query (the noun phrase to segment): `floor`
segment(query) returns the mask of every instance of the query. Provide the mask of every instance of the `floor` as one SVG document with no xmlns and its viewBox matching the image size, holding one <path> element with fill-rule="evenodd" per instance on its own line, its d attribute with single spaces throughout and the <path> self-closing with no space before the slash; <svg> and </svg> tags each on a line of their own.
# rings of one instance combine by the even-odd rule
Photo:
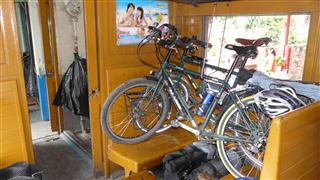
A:
<svg viewBox="0 0 320 180">
<path fill-rule="evenodd" d="M 34 141 L 34 148 L 36 160 L 36 164 L 40 169 L 44 171 L 44 180 L 53 180 L 58 179 L 62 180 L 64 179 L 68 180 L 85 179 L 94 179 L 93 172 L 91 164 L 88 163 L 80 156 L 58 135 L 53 135 L 51 136 L 47 137 Z"/>
<path fill-rule="evenodd" d="M 31 125 L 32 137 L 33 140 L 37 139 L 50 135 L 55 134 L 51 132 L 50 126 L 50 122 L 48 121 L 44 121 L 41 119 L 41 115 L 39 110 L 35 111 L 30 111 L 29 113 L 30 121 Z"/>
<path fill-rule="evenodd" d="M 102 177 L 98 178 L 94 178 L 94 173 L 92 169 L 91 160 L 81 155 L 80 150 L 69 142 L 65 141 L 62 136 L 56 133 L 52 133 L 50 127 L 50 122 L 41 120 L 40 111 L 29 111 L 31 126 L 33 143 L 34 147 L 36 166 L 43 171 L 44 175 L 44 180 L 57 180 L 55 179 L 64 180 L 102 180 L 107 178 Z"/>
</svg>

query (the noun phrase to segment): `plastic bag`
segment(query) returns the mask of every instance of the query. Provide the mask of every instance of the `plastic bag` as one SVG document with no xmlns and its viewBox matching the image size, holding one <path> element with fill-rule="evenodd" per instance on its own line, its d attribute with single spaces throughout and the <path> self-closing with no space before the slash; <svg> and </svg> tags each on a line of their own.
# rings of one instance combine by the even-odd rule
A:
<svg viewBox="0 0 320 180">
<path fill-rule="evenodd" d="M 54 98 L 53 105 L 57 106 L 61 106 L 65 107 L 72 112 L 77 115 L 85 116 L 89 117 L 88 91 L 87 77 L 86 66 L 86 59 L 82 58 L 75 52 L 75 61 L 71 64 L 62 78 L 59 88 Z"/>
</svg>

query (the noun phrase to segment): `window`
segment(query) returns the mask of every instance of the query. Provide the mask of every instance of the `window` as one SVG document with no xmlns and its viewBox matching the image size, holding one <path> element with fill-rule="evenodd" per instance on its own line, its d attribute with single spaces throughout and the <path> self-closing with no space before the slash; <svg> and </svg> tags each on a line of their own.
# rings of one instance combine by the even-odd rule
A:
<svg viewBox="0 0 320 180">
<path fill-rule="evenodd" d="M 204 53 L 209 62 L 207 63 L 228 69 L 231 65 L 234 59 L 234 52 L 224 48 L 226 44 L 237 44 L 234 39 L 238 38 L 255 39 L 262 37 L 269 37 L 273 40 L 268 47 L 259 47 L 259 54 L 257 58 L 253 60 L 250 59 L 246 64 L 246 68 L 254 68 L 273 77 L 282 79 L 301 80 L 303 72 L 306 53 L 306 48 L 308 37 L 310 19 L 310 15 L 303 14 L 305 15 L 283 15 L 261 16 L 224 16 L 206 17 L 207 31 L 205 40 L 213 44 L 213 48 Z M 217 73 L 207 68 L 206 73 L 208 74 Z"/>
</svg>

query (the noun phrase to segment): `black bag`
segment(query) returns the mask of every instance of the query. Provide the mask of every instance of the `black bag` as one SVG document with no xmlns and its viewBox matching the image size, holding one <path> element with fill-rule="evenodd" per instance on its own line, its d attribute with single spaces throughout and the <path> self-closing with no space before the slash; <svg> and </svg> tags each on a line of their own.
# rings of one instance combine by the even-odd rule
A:
<svg viewBox="0 0 320 180">
<path fill-rule="evenodd" d="M 199 174 L 204 174 L 210 177 L 219 178 L 220 178 L 229 174 L 228 170 L 226 168 L 220 159 L 221 158 L 216 157 L 216 158 L 204 163 L 200 166 L 192 171 L 193 172 L 189 174 L 188 180 L 197 180 Z M 236 165 L 236 169 L 238 169 L 242 167 L 243 166 L 243 162 L 240 158 L 239 154 L 234 151 L 230 150 L 227 153 L 227 157 L 228 155 L 229 159 L 233 165 Z"/>
<path fill-rule="evenodd" d="M 198 180 L 199 173 L 200 174 L 205 174 L 206 176 L 213 177 L 219 177 L 219 175 L 217 175 L 217 171 L 215 167 L 214 168 L 210 162 L 205 162 L 207 163 L 204 163 L 200 166 L 192 171 L 190 174 L 187 179 L 190 180 Z"/>
<path fill-rule="evenodd" d="M 59 88 L 54 98 L 53 105 L 57 106 L 61 106 L 65 107 L 75 114 L 89 117 L 88 91 L 87 77 L 86 66 L 86 59 L 82 58 L 75 52 L 75 61 L 71 64 L 62 78 Z"/>
<path fill-rule="evenodd" d="M 193 145 L 190 145 L 178 151 L 169 154 L 165 156 L 163 160 L 164 172 L 164 178 L 166 179 L 175 180 L 182 179 L 186 179 L 191 171 L 201 165 L 201 163 L 207 159 L 207 154 Z"/>
<path fill-rule="evenodd" d="M 42 171 L 41 171 L 38 169 L 32 164 L 25 162 L 18 162 L 16 163 L 11 165 L 5 168 L 1 169 L 0 170 L 0 179 L 3 180 L 42 180 Z"/>
</svg>

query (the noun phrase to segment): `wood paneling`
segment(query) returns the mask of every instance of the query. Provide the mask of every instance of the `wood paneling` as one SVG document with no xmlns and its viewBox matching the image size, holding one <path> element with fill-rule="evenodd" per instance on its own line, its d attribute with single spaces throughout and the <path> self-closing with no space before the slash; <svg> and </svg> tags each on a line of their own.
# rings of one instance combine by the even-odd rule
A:
<svg viewBox="0 0 320 180">
<path fill-rule="evenodd" d="M 92 157 L 94 169 L 103 172 L 104 170 L 103 158 L 101 130 L 100 127 L 100 96 L 99 77 L 98 54 L 97 37 L 96 30 L 95 3 L 92 1 L 84 1 L 84 13 L 85 23 L 86 43 L 87 61 L 88 83 L 89 95 L 90 117 L 91 138 L 92 148 Z"/>
<path fill-rule="evenodd" d="M 18 161 L 25 161 L 34 162 L 34 157 L 30 129 L 25 88 L 23 75 L 22 62 L 19 46 L 17 30 L 14 7 L 14 0 L 8 1 L 0 1 L 0 52 L 1 56 L 0 71 L 0 168 L 2 167 Z"/>
<path fill-rule="evenodd" d="M 89 74 L 89 90 L 95 90 L 95 95 L 90 98 L 90 115 L 91 123 L 96 129 L 91 129 L 96 139 L 93 146 L 98 151 L 102 147 L 101 153 L 104 154 L 96 156 L 97 160 L 102 157 L 104 172 L 108 176 L 111 165 L 108 158 L 108 149 L 109 139 L 103 134 L 101 134 L 101 130 L 99 122 L 100 118 L 100 109 L 106 98 L 113 88 L 127 80 L 136 77 L 140 77 L 148 74 L 150 68 L 143 66 L 141 62 L 138 60 L 136 52 L 136 45 L 118 46 L 116 43 L 116 1 L 96 1 L 94 2 L 84 1 L 84 9 L 86 24 L 86 32 L 88 68 Z M 151 45 L 145 48 L 142 54 L 146 60 L 152 63 L 158 63 L 155 59 L 153 46 Z M 175 13 L 174 9 L 175 3 L 170 3 L 169 12 L 169 18 L 172 23 L 174 21 Z M 96 168 L 100 166 L 94 162 Z M 95 111 L 91 112 L 94 106 Z M 97 63 L 93 60 L 97 58 Z"/>
<path fill-rule="evenodd" d="M 309 32 L 309 36 L 307 44 L 306 58 L 305 62 L 303 75 L 303 79 L 309 81 L 316 81 L 320 82 L 319 79 L 319 75 L 317 78 L 316 74 L 320 74 L 318 73 L 320 72 L 316 73 L 317 69 L 319 70 L 320 62 L 317 56 L 320 52 L 319 38 L 320 38 L 319 28 L 320 26 L 320 12 L 319 14 L 320 8 L 320 1 L 318 1 L 318 10 L 312 13 L 311 14 L 310 27 Z"/>
<path fill-rule="evenodd" d="M 13 163 L 17 161 L 28 161 L 24 131 L 23 130 L 22 118 L 21 109 L 20 103 L 18 99 L 19 95 L 16 83 L 17 82 L 13 80 L 8 81 L 0 81 L 0 116 L 1 120 L 0 129 L 0 156 L 1 160 L 0 163 L 0 167 Z M 10 155 L 13 158 L 5 158 Z"/>
<path fill-rule="evenodd" d="M 315 49 L 316 49 L 316 50 L 313 63 L 313 69 L 311 75 L 312 73 L 312 81 L 314 81 L 320 83 L 320 3 L 319 1 L 318 20 L 318 21 L 316 29 L 318 30 L 317 35 L 317 41 Z"/>
<path fill-rule="evenodd" d="M 5 64 L 5 61 L 6 59 L 4 55 L 4 44 L 2 36 L 2 34 L 0 34 L 0 52 L 1 50 L 0 57 L 0 66 Z M 2 33 L 2 29 L 0 29 L 0 30 Z"/>
<path fill-rule="evenodd" d="M 320 107 L 320 101 L 311 105 L 285 115 L 275 119 L 274 118 L 272 123 L 265 156 L 264 157 L 264 162 L 261 175 L 261 179 L 318 179 L 320 176 L 319 166 L 320 166 L 320 113 L 319 109 Z"/>
<path fill-rule="evenodd" d="M 230 2 L 210 3 L 206 3 L 200 4 L 196 7 L 191 5 L 183 4 L 178 4 L 177 8 L 180 10 L 175 14 L 179 17 L 180 16 L 196 16 L 219 15 L 241 15 L 245 14 L 249 15 L 266 14 L 279 14 L 296 13 L 313 12 L 318 11 L 319 7 L 318 6 L 319 0 L 303 0 L 305 1 L 297 0 L 258 0 L 260 1 L 254 0 L 239 0 L 237 1 Z"/>
<path fill-rule="evenodd" d="M 57 58 L 55 29 L 53 9 L 53 0 L 40 0 L 39 3 L 39 8 L 41 21 L 42 37 L 45 61 L 45 66 L 47 77 L 46 81 L 47 87 L 49 106 L 50 118 L 51 130 L 61 132 L 63 129 L 62 116 L 61 112 L 61 108 L 53 105 L 52 103 L 60 83 L 59 79 Z"/>
</svg>

